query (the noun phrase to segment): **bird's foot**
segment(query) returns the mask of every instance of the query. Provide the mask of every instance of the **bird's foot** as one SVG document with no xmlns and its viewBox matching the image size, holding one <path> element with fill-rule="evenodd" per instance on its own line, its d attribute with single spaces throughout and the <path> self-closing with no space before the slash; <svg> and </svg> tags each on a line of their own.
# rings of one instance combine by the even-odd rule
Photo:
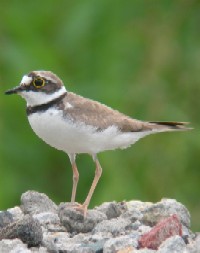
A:
<svg viewBox="0 0 200 253">
<path fill-rule="evenodd" d="M 87 214 L 88 206 L 84 204 L 82 204 L 76 203 L 76 206 L 74 206 L 74 209 L 78 211 L 82 214 L 83 214 L 84 218 L 85 218 Z"/>
</svg>

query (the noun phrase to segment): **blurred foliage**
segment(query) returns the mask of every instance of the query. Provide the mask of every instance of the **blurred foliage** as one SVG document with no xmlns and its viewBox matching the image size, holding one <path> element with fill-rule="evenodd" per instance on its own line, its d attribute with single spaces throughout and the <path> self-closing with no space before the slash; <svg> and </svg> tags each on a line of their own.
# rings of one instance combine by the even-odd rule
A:
<svg viewBox="0 0 200 253">
<path fill-rule="evenodd" d="M 91 207 L 105 201 L 139 199 L 143 201 L 159 201 L 162 197 L 175 198 L 186 205 L 191 213 L 193 230 L 200 230 L 199 214 L 200 210 L 200 160 L 199 153 L 200 147 L 199 118 L 200 98 L 200 35 L 199 31 L 200 17 L 200 0 L 164 0 L 160 1 L 152 0 L 112 0 L 38 1 L 12 0 L 10 1 L 1 1 L 0 16 L 0 80 L 1 86 L 0 111 L 1 115 L 0 124 L 1 143 L 0 148 L 0 210 L 19 204 L 19 198 L 22 193 L 30 189 L 46 193 L 57 203 L 70 200 L 72 181 L 72 171 L 67 155 L 48 146 L 35 136 L 28 123 L 25 111 L 25 101 L 18 96 L 6 97 L 2 92 L 17 85 L 24 74 L 32 70 L 51 70 L 63 79 L 67 89 L 102 102 L 135 118 L 146 120 L 163 120 L 190 121 L 195 130 L 181 133 L 168 133 L 150 136 L 140 141 L 133 147 L 123 151 L 106 152 L 99 155 L 103 170 L 103 174 L 92 200 Z M 80 181 L 76 200 L 82 202 L 86 196 L 94 175 L 94 164 L 88 155 L 80 155 L 77 160 L 80 173 Z"/>
</svg>

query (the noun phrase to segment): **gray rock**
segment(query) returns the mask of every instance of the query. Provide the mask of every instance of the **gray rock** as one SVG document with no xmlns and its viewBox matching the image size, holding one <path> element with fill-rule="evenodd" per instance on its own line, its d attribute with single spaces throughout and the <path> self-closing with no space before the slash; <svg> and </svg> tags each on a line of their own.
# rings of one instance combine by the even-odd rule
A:
<svg viewBox="0 0 200 253">
<path fill-rule="evenodd" d="M 104 220 L 97 224 L 94 229 L 93 231 L 93 235 L 94 233 L 103 232 L 109 232 L 114 236 L 121 235 L 119 234 L 124 234 L 131 230 L 132 226 L 132 224 L 130 220 L 119 217 L 120 218 L 117 218 L 109 220 Z"/>
<path fill-rule="evenodd" d="M 5 239 L 1 241 L 0 242 L 0 252 L 3 253 L 31 253 L 31 251 L 29 250 L 25 244 L 23 244 L 21 240 L 17 239 L 9 240 L 10 239 Z"/>
<path fill-rule="evenodd" d="M 46 232 L 43 234 L 43 238 L 42 245 L 47 248 L 48 251 L 55 251 L 55 253 L 58 249 L 58 245 L 64 244 L 68 243 L 68 242 L 70 238 L 70 234 L 66 232 Z"/>
<path fill-rule="evenodd" d="M 37 214 L 33 215 L 33 218 L 37 219 L 40 223 L 42 225 L 49 223 L 56 224 L 60 222 L 60 220 L 58 216 L 58 214 L 49 212 L 44 212 Z"/>
<path fill-rule="evenodd" d="M 130 252 L 129 251 L 127 253 L 155 253 L 156 251 L 155 250 L 149 249 L 148 248 L 140 249 L 140 250 L 136 250 L 134 249 L 133 252 L 130 251 Z M 126 251 L 124 253 L 126 253 Z M 122 251 L 123 252 L 123 251 Z"/>
<path fill-rule="evenodd" d="M 21 219 L 23 219 L 24 214 L 23 213 L 20 207 L 17 206 L 13 208 L 9 208 L 7 211 L 12 215 L 13 219 L 13 221 L 17 221 Z"/>
<path fill-rule="evenodd" d="M 31 253 L 48 253 L 50 252 L 46 249 L 48 248 L 43 247 L 35 248 L 37 247 L 32 247 L 31 249 L 30 247 Z"/>
<path fill-rule="evenodd" d="M 37 214 L 43 212 L 51 212 L 55 213 L 57 212 L 57 208 L 56 204 L 45 195 L 46 194 L 36 192 L 34 191 L 28 191 L 24 193 L 23 193 L 21 197 L 21 207 L 22 211 L 26 214 Z"/>
<path fill-rule="evenodd" d="M 107 219 L 110 219 L 118 217 L 123 213 L 126 211 L 127 211 L 127 207 L 125 202 L 115 203 L 117 202 L 106 202 L 101 205 L 95 208 L 97 210 L 104 213 L 107 217 Z"/>
<path fill-rule="evenodd" d="M 176 235 L 176 236 L 171 237 L 164 241 L 160 246 L 157 252 L 160 253 L 184 253 L 182 252 L 186 251 L 186 245 L 183 240 L 180 236 Z"/>
<path fill-rule="evenodd" d="M 82 241 L 80 240 L 77 241 L 72 239 L 65 240 L 65 238 L 64 237 L 61 241 L 59 237 L 57 241 L 55 244 L 57 250 L 67 250 L 67 252 L 77 252 L 77 253 L 81 252 L 86 253 L 84 252 L 93 253 L 101 252 L 103 251 L 103 247 L 105 243 L 105 240 L 101 240 L 94 242 L 86 241 L 84 238 Z"/>
<path fill-rule="evenodd" d="M 49 251 L 52 252 L 59 252 L 57 253 L 61 252 L 74 253 L 96 253 L 93 249 L 86 245 L 84 246 L 80 244 L 76 244 L 64 243 L 66 244 L 58 245 L 57 251 Z"/>
<path fill-rule="evenodd" d="M 87 248 L 91 248 L 89 249 L 93 251 L 91 252 L 99 253 L 103 252 L 103 248 L 105 244 L 106 240 L 102 240 L 95 242 L 86 244 Z"/>
<path fill-rule="evenodd" d="M 49 250 L 47 251 L 56 251 L 54 252 L 61 250 L 67 250 L 67 252 L 77 252 L 81 251 L 85 252 L 86 250 L 89 252 L 102 252 L 104 244 L 109 238 L 107 235 L 103 234 L 98 234 L 92 235 L 90 234 L 80 233 L 72 237 L 71 237 L 70 233 L 64 232 L 51 233 L 47 232 L 49 233 L 44 233 L 43 242 L 42 244 Z M 109 234 L 110 237 L 112 235 L 110 234 Z"/>
<path fill-rule="evenodd" d="M 141 236 L 142 235 L 148 233 L 152 228 L 150 226 L 142 225 L 138 228 L 138 231 Z"/>
<path fill-rule="evenodd" d="M 81 238 L 76 238 L 76 242 L 78 242 L 82 244 L 82 245 L 86 245 L 96 252 L 103 252 L 103 247 L 106 241 L 113 237 L 111 233 L 103 232 L 98 232 L 100 233 L 90 234 L 84 234 L 84 236 L 81 240 Z M 78 235 L 74 236 L 77 237 L 78 237 Z M 73 239 L 75 239 L 74 237 Z"/>
<path fill-rule="evenodd" d="M 133 200 L 126 202 L 126 206 L 128 211 L 132 212 L 137 211 L 137 213 L 141 213 L 148 208 L 149 208 L 154 204 L 151 202 L 144 202 L 137 200 Z"/>
<path fill-rule="evenodd" d="M 96 253 L 99 248 L 103 249 L 103 243 L 98 242 L 94 243 L 89 243 L 88 240 L 86 244 L 84 241 L 85 241 L 85 234 L 80 234 L 71 238 L 69 234 L 70 233 L 63 232 L 59 232 L 61 233 L 47 233 L 44 235 L 43 244 L 48 250 L 48 252 L 71 252 L 76 253 L 80 252 L 87 253 Z"/>
<path fill-rule="evenodd" d="M 184 225 L 189 228 L 190 226 L 190 215 L 188 211 L 185 206 L 173 199 L 163 199 L 159 202 L 154 204 L 150 202 L 133 201 L 127 202 L 127 208 L 128 210 L 121 216 L 126 217 L 130 217 L 131 221 L 138 220 L 142 222 L 142 223 L 146 225 L 153 226 L 157 223 L 162 219 L 166 218 L 174 214 L 176 214 L 180 219 L 183 225 Z"/>
<path fill-rule="evenodd" d="M 136 236 L 125 235 L 127 236 L 121 236 L 117 238 L 112 238 L 107 241 L 104 245 L 103 250 L 104 253 L 110 253 L 117 252 L 126 248 L 129 248 L 129 250 L 134 250 L 138 245 L 138 238 L 137 234 Z"/>
<path fill-rule="evenodd" d="M 143 217 L 143 211 L 147 208 L 153 205 L 152 204 L 151 202 L 132 201 L 128 201 L 130 202 L 126 202 L 127 211 L 122 214 L 121 217 L 125 218 L 129 218 L 132 222 L 139 221 L 137 220 L 141 221 Z"/>
<path fill-rule="evenodd" d="M 23 219 L 9 224 L 0 231 L 0 240 L 5 239 L 12 239 L 17 238 L 21 239 L 24 243 L 28 244 L 28 246 L 39 246 L 42 241 L 42 230 L 40 225 L 38 221 L 33 219 L 31 216 L 27 215 L 23 217 Z"/>
<path fill-rule="evenodd" d="M 92 235 L 83 233 L 78 234 L 71 238 L 71 234 L 66 232 L 55 232 L 57 233 L 51 232 L 47 232 L 45 233 L 44 233 L 42 245 L 46 247 L 49 251 L 53 251 L 65 249 L 69 250 L 69 244 L 72 249 L 77 249 L 85 248 L 83 249 L 89 248 L 95 252 L 103 248 L 103 246 L 106 240 L 103 236 L 99 236 L 95 235 L 94 238 Z"/>
<path fill-rule="evenodd" d="M 107 219 L 106 215 L 99 211 L 95 210 L 88 210 L 87 215 L 84 219 L 84 217 L 81 213 L 74 208 L 70 203 L 61 203 L 59 207 L 59 214 L 58 214 L 61 221 L 61 224 L 66 228 L 68 232 L 73 233 L 73 232 L 78 233 L 86 233 L 90 231 L 94 228 L 96 224 L 103 220 Z"/>
<path fill-rule="evenodd" d="M 92 233 L 86 234 L 82 240 L 85 243 L 89 242 L 96 243 L 94 242 L 104 241 L 104 242 L 111 238 L 112 238 L 112 234 L 109 232 L 97 232 L 99 233 L 90 234 Z"/>
<path fill-rule="evenodd" d="M 132 230 L 137 230 L 142 226 L 141 222 L 137 220 L 138 221 L 133 222 L 131 226 L 132 226 Z M 131 220 L 131 219 L 130 218 L 130 220 Z"/>
<path fill-rule="evenodd" d="M 168 217 L 174 214 L 176 214 L 179 218 L 182 224 L 189 228 L 190 226 L 190 215 L 188 211 L 185 206 L 173 199 L 164 199 L 160 201 L 162 202 L 155 203 L 157 204 L 153 204 L 142 211 L 143 215 L 142 222 L 145 224 L 152 226 L 159 222 L 160 220 Z"/>
<path fill-rule="evenodd" d="M 199 253 L 200 251 L 200 233 L 197 233 L 195 238 L 194 239 L 193 241 L 190 237 L 189 244 L 186 246 L 187 252 L 192 253 Z"/>
<path fill-rule="evenodd" d="M 1 211 L 0 214 L 0 229 L 6 226 L 10 223 L 13 222 L 13 217 L 11 213 L 7 211 Z"/>
<path fill-rule="evenodd" d="M 58 214 L 50 212 L 41 212 L 43 213 L 33 215 L 33 218 L 39 221 L 40 225 L 44 228 L 50 232 L 59 232 L 66 231 L 66 230 L 62 225 L 61 227 L 59 216 L 58 218 Z"/>
</svg>

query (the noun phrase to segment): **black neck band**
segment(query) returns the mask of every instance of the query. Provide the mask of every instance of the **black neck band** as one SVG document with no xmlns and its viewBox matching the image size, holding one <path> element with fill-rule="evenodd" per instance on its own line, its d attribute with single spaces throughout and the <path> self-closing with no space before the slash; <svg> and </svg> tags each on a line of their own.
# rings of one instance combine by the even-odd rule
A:
<svg viewBox="0 0 200 253">
<path fill-rule="evenodd" d="M 29 116 L 30 114 L 38 112 L 47 110 L 48 109 L 52 106 L 59 102 L 60 101 L 66 96 L 67 92 L 66 92 L 60 96 L 59 97 L 52 100 L 46 103 L 40 105 L 32 106 L 28 106 L 26 109 L 27 115 Z"/>
</svg>

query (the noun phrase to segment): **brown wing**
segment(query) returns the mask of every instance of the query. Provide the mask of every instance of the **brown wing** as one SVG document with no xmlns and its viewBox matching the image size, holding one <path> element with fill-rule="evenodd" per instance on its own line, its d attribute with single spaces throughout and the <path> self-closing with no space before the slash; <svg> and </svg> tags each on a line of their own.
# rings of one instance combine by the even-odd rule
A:
<svg viewBox="0 0 200 253">
<path fill-rule="evenodd" d="M 157 130 L 158 131 L 188 130 L 191 129 L 184 126 L 188 123 L 182 122 L 148 122 L 136 120 L 129 117 L 98 102 L 82 97 L 71 92 L 68 92 L 62 103 L 60 105 L 63 110 L 64 108 L 64 116 L 68 117 L 74 121 L 79 122 L 83 122 L 87 125 L 90 125 L 95 127 L 100 131 L 104 130 L 110 126 L 116 125 L 122 132 L 136 132 Z"/>
<path fill-rule="evenodd" d="M 65 116 L 70 118 L 75 121 L 81 122 L 85 122 L 87 126 L 90 125 L 96 127 L 100 131 L 101 131 L 113 125 L 117 126 L 121 131 L 126 132 L 134 132 L 141 131 L 145 130 L 144 123 L 141 121 L 132 119 L 125 115 L 102 104 L 97 102 L 77 95 L 69 91 L 64 99 L 62 106 L 65 110 Z"/>
</svg>

